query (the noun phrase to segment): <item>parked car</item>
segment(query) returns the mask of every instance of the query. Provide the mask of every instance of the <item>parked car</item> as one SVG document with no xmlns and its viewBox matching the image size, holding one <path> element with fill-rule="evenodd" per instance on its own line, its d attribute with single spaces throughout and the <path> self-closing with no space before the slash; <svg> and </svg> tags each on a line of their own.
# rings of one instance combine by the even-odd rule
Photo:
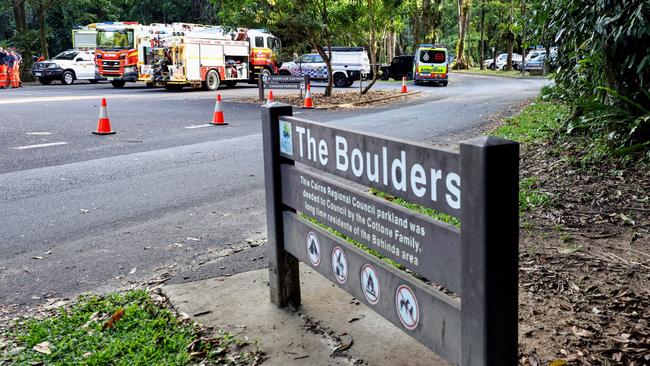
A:
<svg viewBox="0 0 650 366">
<path fill-rule="evenodd" d="M 487 69 L 488 68 L 494 70 L 496 69 L 505 70 L 507 63 L 508 53 L 502 53 L 497 56 L 496 61 L 496 65 L 494 62 L 494 58 L 490 58 L 486 59 L 483 63 Z M 517 62 L 521 62 L 522 58 L 522 55 L 513 52 L 512 56 L 512 60 L 513 64 Z"/>
<path fill-rule="evenodd" d="M 49 60 L 34 63 L 31 70 L 32 75 L 39 80 L 41 84 L 48 85 L 54 80 L 60 80 L 63 85 L 71 85 L 77 80 L 89 80 L 90 83 L 97 83 L 100 79 L 95 73 L 95 66 L 94 51 L 90 50 L 86 51 L 78 50 L 69 50 L 60 53 Z"/>
<path fill-rule="evenodd" d="M 381 80 L 388 80 L 391 78 L 395 80 L 401 80 L 405 75 L 408 81 L 413 78 L 413 72 L 414 56 L 412 55 L 395 56 L 389 65 L 381 66 Z"/>
<path fill-rule="evenodd" d="M 527 63 L 531 60 L 541 55 L 546 55 L 546 51 L 545 50 L 541 50 L 537 49 L 539 50 L 533 50 L 529 51 L 525 58 L 525 62 Z M 516 70 L 520 70 L 520 65 L 521 67 L 522 60 L 514 61 L 513 59 L 513 68 Z"/>
<path fill-rule="evenodd" d="M 545 53 L 537 56 L 530 60 L 527 60 L 523 67 L 525 72 L 526 71 L 542 71 L 544 66 L 544 63 L 546 59 L 546 55 Z"/>
<path fill-rule="evenodd" d="M 361 77 L 366 78 L 370 75 L 370 64 L 368 55 L 364 48 L 360 47 L 332 47 L 332 54 L 333 82 L 335 87 L 348 87 Z M 296 75 L 300 76 L 307 75 L 313 80 L 325 81 L 328 77 L 326 64 L 320 55 L 316 53 L 306 54 L 291 62 L 287 62 L 283 63 L 279 71 L 279 75 Z"/>
</svg>

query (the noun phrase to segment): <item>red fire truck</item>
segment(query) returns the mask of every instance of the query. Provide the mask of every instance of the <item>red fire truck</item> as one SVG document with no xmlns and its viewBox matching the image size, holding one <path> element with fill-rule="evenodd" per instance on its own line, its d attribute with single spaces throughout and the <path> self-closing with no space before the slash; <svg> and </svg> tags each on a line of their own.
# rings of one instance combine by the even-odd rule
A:
<svg viewBox="0 0 650 366">
<path fill-rule="evenodd" d="M 202 86 L 205 90 L 215 90 L 222 84 L 232 88 L 237 82 L 255 83 L 260 74 L 278 74 L 277 55 L 281 46 L 280 41 L 271 34 L 258 30 L 239 29 L 232 32 L 227 32 L 219 27 L 213 27 L 170 36 L 162 40 L 159 47 L 154 47 L 151 51 L 152 69 L 152 82 L 156 85 L 177 90 L 185 86 L 198 87 Z"/>
<path fill-rule="evenodd" d="M 148 34 L 149 28 L 136 22 L 109 22 L 89 25 L 97 29 L 97 46 L 95 54 L 96 70 L 99 75 L 109 80 L 115 88 L 122 88 L 126 82 L 135 82 L 139 80 L 138 65 L 138 45 L 144 35 Z"/>
</svg>

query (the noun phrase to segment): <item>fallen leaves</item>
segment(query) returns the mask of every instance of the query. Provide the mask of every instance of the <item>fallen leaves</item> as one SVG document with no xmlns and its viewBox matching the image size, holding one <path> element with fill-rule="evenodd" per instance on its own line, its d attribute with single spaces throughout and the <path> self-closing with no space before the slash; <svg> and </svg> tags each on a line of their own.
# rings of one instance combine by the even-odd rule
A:
<svg viewBox="0 0 650 366">
<path fill-rule="evenodd" d="M 39 353 L 48 355 L 51 354 L 51 346 L 50 342 L 47 341 L 36 344 L 33 348 L 33 350 Z"/>
<path fill-rule="evenodd" d="M 118 309 L 104 324 L 102 327 L 102 330 L 109 329 L 113 327 L 114 327 L 115 323 L 121 319 L 124 315 L 125 313 L 123 309 Z"/>
</svg>

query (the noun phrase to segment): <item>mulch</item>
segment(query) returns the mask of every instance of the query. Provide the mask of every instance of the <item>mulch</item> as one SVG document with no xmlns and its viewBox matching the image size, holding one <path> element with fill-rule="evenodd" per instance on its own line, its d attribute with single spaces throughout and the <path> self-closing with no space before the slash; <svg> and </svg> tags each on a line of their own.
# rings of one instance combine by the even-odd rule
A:
<svg viewBox="0 0 650 366">
<path fill-rule="evenodd" d="M 395 103 L 401 103 L 415 99 L 422 95 L 421 93 L 410 93 L 406 95 L 402 94 L 400 90 L 371 90 L 362 96 L 358 90 L 334 91 L 330 97 L 325 97 L 322 92 L 311 92 L 314 107 L 318 109 L 326 109 L 330 110 L 339 109 L 349 109 L 364 108 Z M 304 101 L 296 91 L 295 95 L 274 96 L 274 101 L 292 105 L 299 108 L 303 106 Z M 258 98 L 242 98 L 237 100 L 238 102 L 253 103 L 259 103 Z"/>
</svg>

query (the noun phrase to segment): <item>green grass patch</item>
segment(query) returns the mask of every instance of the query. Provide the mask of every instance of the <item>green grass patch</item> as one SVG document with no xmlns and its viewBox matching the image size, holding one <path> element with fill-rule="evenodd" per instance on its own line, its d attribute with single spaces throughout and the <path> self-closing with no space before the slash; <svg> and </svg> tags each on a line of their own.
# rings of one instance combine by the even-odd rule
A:
<svg viewBox="0 0 650 366">
<path fill-rule="evenodd" d="M 517 141 L 521 143 L 538 142 L 549 139 L 562 129 L 564 120 L 570 115 L 570 107 L 560 103 L 555 103 L 538 101 L 527 106 L 516 116 L 506 119 L 505 123 L 497 128 L 493 133 L 494 135 Z"/>
<path fill-rule="evenodd" d="M 170 310 L 157 306 L 145 290 L 134 290 L 124 293 L 112 293 L 102 297 L 87 295 L 83 296 L 69 308 L 61 309 L 55 315 L 42 319 L 31 319 L 16 323 L 10 332 L 6 335 L 14 346 L 25 348 L 13 356 L 3 355 L 11 364 L 24 365 L 42 364 L 51 365 L 183 365 L 204 360 L 209 363 L 232 365 L 251 364 L 256 352 L 241 352 L 233 349 L 238 347 L 237 340 L 229 334 L 222 333 L 210 339 L 202 338 L 198 327 L 187 322 L 179 321 Z M 124 315 L 107 328 L 107 321 L 121 309 Z"/>
<path fill-rule="evenodd" d="M 406 201 L 400 198 L 392 196 L 383 192 L 381 192 L 375 189 L 371 189 L 370 193 L 374 195 L 387 200 L 416 212 L 420 213 L 435 219 L 455 226 L 460 228 L 460 220 L 454 217 L 426 207 Z"/>
<path fill-rule="evenodd" d="M 520 179 L 519 200 L 519 208 L 520 212 L 524 212 L 532 210 L 532 209 L 548 207 L 552 201 L 551 196 L 547 193 L 539 190 L 539 179 L 535 177 L 531 177 L 527 178 Z"/>
</svg>

